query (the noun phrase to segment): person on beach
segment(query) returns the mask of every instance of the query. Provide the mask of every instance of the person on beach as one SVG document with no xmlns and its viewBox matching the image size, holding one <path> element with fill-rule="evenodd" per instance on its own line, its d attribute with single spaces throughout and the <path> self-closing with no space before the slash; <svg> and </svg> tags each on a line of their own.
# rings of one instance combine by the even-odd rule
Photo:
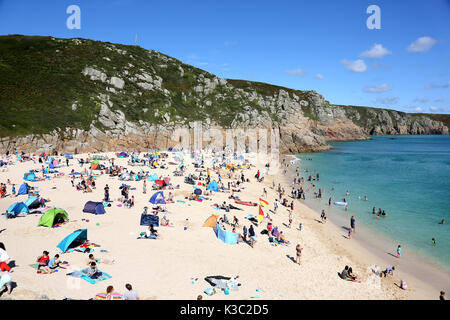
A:
<svg viewBox="0 0 450 320">
<path fill-rule="evenodd" d="M 62 263 L 59 259 L 59 254 L 57 254 L 49 261 L 48 266 L 51 270 L 53 270 L 59 267 L 63 269 L 67 269 L 61 265 Z"/>
<path fill-rule="evenodd" d="M 11 294 L 12 288 L 12 284 L 11 286 L 12 280 L 11 276 L 9 272 L 0 272 L 0 293 L 4 291 L 6 288 L 7 293 L 10 294 Z"/>
<path fill-rule="evenodd" d="M 255 241 L 256 243 L 256 235 L 254 230 L 253 225 L 251 225 L 248 231 L 249 231 L 250 245 L 253 249 L 254 246 Z"/>
<path fill-rule="evenodd" d="M 298 229 L 300 232 L 302 229 L 302 223 L 300 223 Z"/>
<path fill-rule="evenodd" d="M 114 291 L 113 285 L 112 287 L 111 285 L 107 287 L 106 292 L 106 300 L 112 300 L 112 295 Z"/>
<path fill-rule="evenodd" d="M 146 180 L 144 180 L 143 183 L 143 194 L 146 194 L 147 188 L 146 184 Z"/>
<path fill-rule="evenodd" d="M 292 211 L 289 211 L 289 223 L 288 227 L 291 228 L 293 218 L 292 213 Z"/>
<path fill-rule="evenodd" d="M 247 227 L 245 226 L 243 226 L 243 238 L 244 242 L 247 242 L 247 237 L 246 239 L 247 235 Z"/>
<path fill-rule="evenodd" d="M 440 293 L 439 300 L 443 301 L 446 300 L 445 295 L 445 291 L 441 291 Z"/>
<path fill-rule="evenodd" d="M 326 214 L 324 209 L 323 208 L 321 215 L 322 224 L 323 223 L 327 222 L 326 221 Z"/>
<path fill-rule="evenodd" d="M 361 282 L 361 281 L 356 274 L 353 273 L 352 267 L 349 267 L 348 270 L 348 276 L 350 280 L 350 281 L 357 282 Z"/>
<path fill-rule="evenodd" d="M 329 206 L 331 206 L 332 200 L 331 196 L 328 201 Z"/>
<path fill-rule="evenodd" d="M 303 248 L 299 245 L 301 244 L 297 244 L 296 249 L 296 263 L 301 264 L 301 255 Z"/>
<path fill-rule="evenodd" d="M 401 280 L 400 288 L 404 290 L 407 290 L 407 283 L 405 281 Z"/>
<path fill-rule="evenodd" d="M 146 238 L 150 238 L 154 239 L 158 237 L 158 234 L 156 229 L 155 231 L 153 224 L 150 224 L 148 229 L 146 231 L 146 235 L 145 233 Z"/>
<path fill-rule="evenodd" d="M 1 241 L 0 243 L 0 271 L 11 271 L 11 267 L 7 263 L 10 258 L 3 243 Z"/>
<path fill-rule="evenodd" d="M 398 245 L 397 250 L 397 258 L 400 258 L 401 256 L 401 245 Z"/>
<path fill-rule="evenodd" d="M 391 266 L 393 267 L 388 267 L 383 271 L 380 273 L 380 277 L 384 276 L 385 278 L 387 275 L 388 274 L 392 276 L 394 275 L 395 267 L 396 266 Z"/>
<path fill-rule="evenodd" d="M 49 252 L 47 251 L 43 251 L 43 254 L 37 258 L 38 266 L 38 271 L 36 272 L 40 273 L 44 272 L 45 273 L 53 273 L 54 271 L 49 268 L 48 265 L 50 259 L 49 256 Z"/>
<path fill-rule="evenodd" d="M 109 202 L 109 187 L 107 183 L 104 189 L 104 198 L 105 202 Z"/>
<path fill-rule="evenodd" d="M 133 291 L 132 285 L 127 283 L 125 286 L 125 287 L 128 291 L 125 292 L 123 296 L 123 299 L 126 300 L 139 300 L 139 298 L 138 294 L 134 289 Z"/>
<path fill-rule="evenodd" d="M 350 220 L 350 226 L 352 231 L 356 230 L 355 229 L 355 219 L 353 215 Z"/>
<path fill-rule="evenodd" d="M 87 276 L 91 278 L 91 279 L 95 279 L 99 278 L 102 274 L 102 272 L 98 271 L 97 265 L 96 262 L 91 262 L 89 267 L 87 268 L 86 272 Z"/>
<path fill-rule="evenodd" d="M 349 267 L 347 266 L 345 266 L 345 267 L 339 275 L 341 278 L 341 279 L 345 280 L 349 280 L 348 271 Z"/>
<path fill-rule="evenodd" d="M 352 233 L 352 228 L 349 228 L 348 231 L 348 239 L 351 239 Z"/>
</svg>

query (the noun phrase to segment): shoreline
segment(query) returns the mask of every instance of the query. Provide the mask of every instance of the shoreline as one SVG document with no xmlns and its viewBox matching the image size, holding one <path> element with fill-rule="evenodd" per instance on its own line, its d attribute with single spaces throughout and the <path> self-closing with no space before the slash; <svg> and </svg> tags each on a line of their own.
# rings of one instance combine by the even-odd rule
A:
<svg viewBox="0 0 450 320">
<path fill-rule="evenodd" d="M 450 282 L 447 269 L 436 261 L 437 267 L 431 259 L 422 255 L 411 249 L 404 250 L 402 257 L 400 262 L 394 255 L 395 241 L 387 235 L 373 229 L 361 222 L 357 222 L 357 228 L 350 241 L 346 238 L 347 230 L 343 229 L 349 227 L 350 214 L 344 211 L 342 212 L 347 216 L 335 216 L 334 212 L 330 214 L 328 205 L 322 207 L 327 213 L 327 219 L 333 226 L 333 232 L 341 235 L 344 242 L 340 243 L 347 247 L 349 256 L 357 257 L 362 257 L 362 261 L 367 265 L 377 265 L 383 270 L 387 267 L 396 266 L 395 277 L 401 280 L 405 280 L 412 291 L 412 299 L 431 299 L 442 290 L 450 286 Z M 320 213 L 319 204 L 313 205 L 307 203 L 303 200 L 296 200 L 296 203 L 308 208 L 316 213 L 316 218 L 320 218 Z M 285 182 L 290 190 L 292 181 L 296 173 L 289 168 L 285 177 Z M 309 201 L 313 195 L 307 192 L 307 201 Z M 287 157 L 298 159 L 294 154 L 287 155 Z M 434 295 L 429 295 L 434 291 Z"/>
</svg>

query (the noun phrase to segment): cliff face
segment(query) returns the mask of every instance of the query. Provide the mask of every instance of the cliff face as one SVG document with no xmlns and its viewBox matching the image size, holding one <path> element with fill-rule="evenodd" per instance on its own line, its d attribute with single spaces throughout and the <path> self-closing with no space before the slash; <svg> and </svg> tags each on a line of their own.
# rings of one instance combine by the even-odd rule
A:
<svg viewBox="0 0 450 320">
<path fill-rule="evenodd" d="M 428 115 L 410 114 L 389 110 L 361 107 L 332 105 L 319 94 L 313 91 L 301 91 L 250 81 L 223 79 L 157 52 L 134 46 L 127 46 L 82 39 L 58 39 L 47 37 L 0 36 L 0 110 L 3 116 L 0 120 L 0 149 L 15 149 L 30 152 L 52 151 L 83 152 L 131 150 L 146 150 L 153 147 L 165 148 L 175 145 L 173 134 L 177 128 L 192 128 L 195 123 L 202 123 L 203 129 L 214 128 L 222 132 L 225 138 L 225 129 L 247 129 L 251 128 L 278 129 L 280 152 L 290 152 L 321 151 L 330 148 L 326 141 L 368 139 L 368 134 L 448 134 L 448 126 L 442 121 L 432 118 Z"/>
</svg>

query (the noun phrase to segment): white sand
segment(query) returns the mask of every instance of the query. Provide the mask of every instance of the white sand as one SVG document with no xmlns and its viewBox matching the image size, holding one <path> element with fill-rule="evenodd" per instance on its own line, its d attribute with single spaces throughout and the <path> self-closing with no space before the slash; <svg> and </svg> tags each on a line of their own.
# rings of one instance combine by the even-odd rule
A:
<svg viewBox="0 0 450 320">
<path fill-rule="evenodd" d="M 277 214 L 271 214 L 275 226 L 279 227 L 291 242 L 290 246 L 272 246 L 265 235 L 259 233 L 266 225 L 266 221 L 255 229 L 259 240 L 253 249 L 248 244 L 228 245 L 217 239 L 213 229 L 201 226 L 211 214 L 224 214 L 223 210 L 214 210 L 210 205 L 226 201 L 234 204 L 227 193 L 215 193 L 210 201 L 167 204 L 168 217 L 175 227 L 157 227 L 161 240 L 136 240 L 137 236 L 147 228 L 139 225 L 140 217 L 144 206 L 152 207 L 148 200 L 154 192 L 151 188 L 152 182 L 147 181 L 147 194 L 142 193 L 143 182 L 124 182 L 137 189 L 129 193 L 135 197 L 135 208 L 117 207 L 121 182 L 117 177 L 102 175 L 96 179 L 97 189 L 90 193 L 83 193 L 72 188 L 68 174 L 71 170 L 82 171 L 74 158 L 70 166 L 56 169 L 65 173 L 65 177 L 28 184 L 38 187 L 42 196 L 51 200 L 48 205 L 65 209 L 69 214 L 70 222 L 58 228 L 37 227 L 40 215 L 11 219 L 1 216 L 0 239 L 5 245 L 9 255 L 16 265 L 12 276 L 17 285 L 10 297 L 18 299 L 34 299 L 37 294 L 45 294 L 54 299 L 70 298 L 79 299 L 89 299 L 99 292 L 104 292 L 107 286 L 113 285 L 117 292 L 123 293 L 125 284 L 131 283 L 142 299 L 194 299 L 201 293 L 205 299 L 258 299 L 250 297 L 257 296 L 261 299 L 437 299 L 439 292 L 416 279 L 400 273 L 408 283 L 410 289 L 406 291 L 399 289 L 394 283 L 399 283 L 399 276 L 380 279 L 372 274 L 369 267 L 375 264 L 386 267 L 380 259 L 363 248 L 355 241 L 349 241 L 343 237 L 344 232 L 331 223 L 321 224 L 316 221 L 320 215 L 296 200 L 293 226 L 290 230 L 282 223 L 288 223 L 288 212 L 281 205 Z M 44 250 L 49 250 L 51 258 L 60 251 L 55 247 L 66 235 L 79 228 L 87 228 L 89 240 L 102 246 L 94 251 L 96 258 L 116 259 L 113 265 L 100 263 L 99 268 L 113 277 L 94 285 L 68 276 L 64 270 L 51 274 L 38 274 L 30 266 Z M 268 192 L 269 207 L 264 208 L 265 212 L 273 208 L 272 203 L 277 193 L 271 189 L 273 176 L 266 176 L 264 183 L 257 183 L 254 178 L 257 168 L 243 171 L 252 183 L 245 183 L 245 190 L 237 194 L 244 200 L 258 202 L 264 186 Z M 203 278 L 213 275 L 234 276 L 239 274 L 240 289 L 227 295 L 220 293 L 209 297 L 202 292 L 210 285 Z M 28 161 L 8 167 L 8 172 L 0 172 L 0 181 L 6 183 L 8 177 L 19 189 L 24 173 L 31 169 L 41 169 L 41 164 Z M 94 215 L 81 212 L 86 201 L 102 201 L 105 183 L 110 186 L 110 199 L 115 200 L 104 215 Z M 181 190 L 172 190 L 175 200 L 182 200 L 193 191 L 193 187 L 183 182 L 184 177 L 173 177 L 172 173 L 177 166 L 171 166 L 166 170 L 152 170 L 144 166 L 144 170 L 170 177 L 173 184 L 181 184 Z M 87 254 L 73 252 L 61 255 L 61 259 L 80 269 L 86 266 Z M 249 214 L 257 215 L 258 207 L 241 206 L 243 211 L 231 210 L 227 217 L 231 220 L 234 214 L 239 218 L 240 224 L 251 225 L 245 218 Z M 348 282 L 339 278 L 337 273 L 350 264 L 363 281 L 359 283 Z M 3 213 L 14 202 L 26 200 L 26 196 L 10 197 L 0 199 L 0 208 Z M 295 257 L 295 247 L 298 242 L 303 246 L 302 266 L 295 264 L 289 257 Z M 185 156 L 186 173 L 196 173 L 189 159 Z M 116 159 L 115 164 L 127 166 L 127 159 Z M 190 223 L 188 230 L 182 230 L 187 217 Z M 223 169 L 222 179 L 225 185 L 229 182 Z M 286 178 L 279 174 L 275 180 L 277 184 Z M 300 221 L 304 227 L 301 232 L 296 229 Z M 127 167 L 136 172 L 142 167 Z M 199 278 L 195 283 L 191 283 L 191 278 Z M 106 249 L 109 253 L 102 253 L 99 249 Z M 290 186 L 285 183 L 285 189 L 290 191 Z M 78 159 L 88 155 L 77 155 Z M 90 222 L 81 221 L 83 217 Z"/>
</svg>

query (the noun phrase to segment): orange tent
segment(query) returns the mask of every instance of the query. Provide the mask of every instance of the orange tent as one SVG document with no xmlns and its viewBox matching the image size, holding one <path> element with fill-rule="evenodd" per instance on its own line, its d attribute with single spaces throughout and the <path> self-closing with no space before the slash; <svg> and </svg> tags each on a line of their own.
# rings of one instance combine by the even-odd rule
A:
<svg viewBox="0 0 450 320">
<path fill-rule="evenodd" d="M 203 227 L 209 227 L 214 228 L 219 216 L 217 215 L 212 215 L 204 222 Z"/>
</svg>

